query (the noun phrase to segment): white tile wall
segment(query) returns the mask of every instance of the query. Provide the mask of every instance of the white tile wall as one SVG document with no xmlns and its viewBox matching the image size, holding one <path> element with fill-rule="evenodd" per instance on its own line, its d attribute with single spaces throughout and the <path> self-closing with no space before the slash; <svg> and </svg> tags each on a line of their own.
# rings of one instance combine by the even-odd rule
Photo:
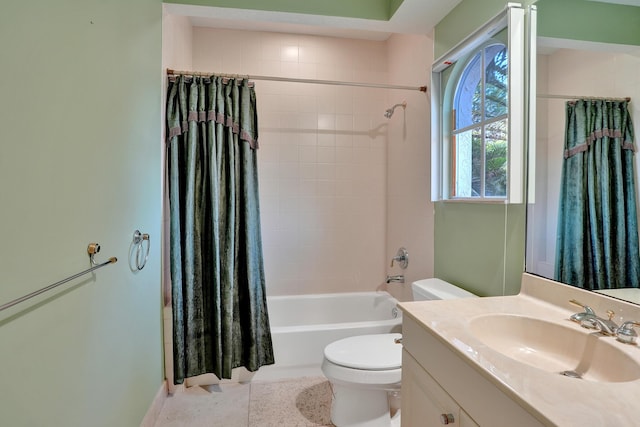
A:
<svg viewBox="0 0 640 427">
<path fill-rule="evenodd" d="M 386 242 L 387 119 L 382 116 L 388 105 L 388 90 L 256 80 L 256 89 L 259 112 L 260 149 L 258 154 L 261 198 L 262 227 L 267 289 L 269 295 L 373 290 L 383 283 L 387 265 Z M 386 83 L 389 79 L 386 43 L 313 36 L 200 28 L 193 28 L 193 70 L 224 73 Z"/>
<path fill-rule="evenodd" d="M 420 279 L 433 277 L 434 245 L 433 241 L 434 223 L 433 205 L 430 200 L 430 99 L 428 94 L 417 91 L 394 90 L 389 92 L 388 105 L 392 105 L 406 101 L 407 105 L 406 109 L 397 108 L 394 114 L 388 121 L 388 143 L 387 160 L 388 166 L 387 215 L 387 257 L 389 261 L 401 245 L 408 249 L 410 262 L 408 268 L 404 270 L 386 265 L 389 274 L 403 273 L 405 277 L 405 285 L 391 284 L 386 288 L 397 297 L 403 299 L 411 299 L 411 282 Z M 423 35 L 407 35 L 393 34 L 387 43 L 390 80 L 393 84 L 419 86 L 430 85 L 430 70 L 433 59 L 433 43 L 430 37 Z"/>
</svg>

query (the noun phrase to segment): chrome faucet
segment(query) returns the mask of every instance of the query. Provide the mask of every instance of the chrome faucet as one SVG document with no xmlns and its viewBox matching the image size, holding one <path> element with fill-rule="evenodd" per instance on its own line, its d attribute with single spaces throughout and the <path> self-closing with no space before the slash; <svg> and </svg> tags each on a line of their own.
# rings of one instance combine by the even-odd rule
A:
<svg viewBox="0 0 640 427">
<path fill-rule="evenodd" d="M 400 274 L 401 275 L 387 275 L 386 278 L 386 282 L 387 284 L 392 282 L 397 283 L 405 283 L 404 275 Z"/>
<path fill-rule="evenodd" d="M 589 329 L 598 329 L 602 334 L 610 336 L 616 336 L 619 328 L 617 324 L 612 320 L 615 314 L 612 310 L 607 310 L 608 319 L 605 319 L 598 316 L 596 314 L 590 307 L 572 299 L 568 302 L 583 308 L 584 312 L 575 313 L 569 319 L 578 323 L 583 327 Z"/>
<path fill-rule="evenodd" d="M 625 344 L 636 345 L 638 335 L 634 329 L 634 326 L 640 326 L 640 322 L 634 321 L 626 321 L 620 327 L 612 320 L 615 314 L 612 310 L 607 310 L 608 319 L 604 319 L 597 316 L 593 310 L 588 306 L 584 305 L 573 299 L 568 302 L 580 306 L 584 309 L 584 312 L 576 313 L 570 316 L 570 320 L 578 323 L 582 326 L 589 329 L 597 329 L 603 334 L 609 336 L 615 336 L 617 340 Z"/>
<path fill-rule="evenodd" d="M 570 315 L 570 320 L 575 322 L 580 323 L 585 317 L 596 316 L 596 315 L 592 308 L 589 306 L 583 304 L 574 299 L 573 299 L 569 301 L 569 302 L 575 305 L 579 306 L 583 308 L 584 312 L 582 312 L 576 313 L 571 316 Z"/>
<path fill-rule="evenodd" d="M 636 331 L 632 328 L 635 326 L 640 326 L 640 322 L 632 321 L 628 321 L 623 323 L 623 325 L 619 327 L 616 333 L 617 339 L 619 341 L 626 344 L 636 345 L 637 335 Z"/>
<path fill-rule="evenodd" d="M 596 329 L 605 335 L 612 336 L 616 336 L 619 326 L 612 320 L 615 313 L 610 310 L 607 311 L 608 319 L 604 319 L 597 316 L 588 316 L 583 319 L 580 323 L 583 327 L 590 329 Z"/>
</svg>

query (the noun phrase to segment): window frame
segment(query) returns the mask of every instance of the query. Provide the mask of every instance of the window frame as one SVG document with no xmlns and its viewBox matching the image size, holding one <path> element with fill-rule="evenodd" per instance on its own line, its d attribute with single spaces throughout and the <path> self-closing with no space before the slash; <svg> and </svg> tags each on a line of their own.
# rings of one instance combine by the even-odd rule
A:
<svg viewBox="0 0 640 427">
<path fill-rule="evenodd" d="M 431 92 L 432 152 L 431 163 L 432 169 L 431 201 L 457 201 L 477 203 L 523 203 L 525 178 L 524 171 L 525 77 L 524 10 L 520 4 L 509 3 L 503 11 L 435 61 L 432 67 Z M 456 89 L 447 91 L 443 84 L 445 75 L 457 84 L 459 77 L 453 74 L 454 67 L 458 62 L 472 59 L 472 54 L 491 43 L 493 37 L 506 28 L 507 30 L 508 74 L 508 120 L 507 137 L 508 141 L 507 192 L 506 197 L 453 197 L 452 173 L 454 166 L 452 162 L 451 112 Z M 462 66 L 457 68 L 459 73 L 466 67 Z"/>
<path fill-rule="evenodd" d="M 487 86 L 486 73 L 488 48 L 498 46 L 507 50 L 507 67 L 508 65 L 508 49 L 506 43 L 497 39 L 489 39 L 453 66 L 457 68 L 450 77 L 450 83 L 444 95 L 450 97 L 451 103 L 451 125 L 449 130 L 451 141 L 451 155 L 452 159 L 450 172 L 452 185 L 450 191 L 451 199 L 484 199 L 494 201 L 503 201 L 507 198 L 506 187 L 504 196 L 490 196 L 486 194 L 487 188 L 486 169 L 487 165 L 486 152 L 487 145 L 486 128 L 491 125 L 506 120 L 507 124 L 509 119 L 508 102 L 508 75 L 507 79 L 507 97 L 506 101 L 507 107 L 505 113 L 492 117 L 486 117 L 486 90 Z M 482 160 L 480 166 L 480 196 L 462 196 L 457 194 L 459 176 L 458 172 L 459 160 L 458 155 L 459 149 L 458 136 L 474 130 L 480 130 Z M 479 122 L 469 124 L 457 129 L 458 111 L 455 107 L 459 102 L 458 98 L 460 87 L 466 80 L 470 67 L 475 67 L 475 60 L 479 60 L 480 66 L 479 71 L 483 92 L 480 102 L 482 117 Z M 508 151 L 509 138 L 507 133 L 506 138 Z"/>
</svg>

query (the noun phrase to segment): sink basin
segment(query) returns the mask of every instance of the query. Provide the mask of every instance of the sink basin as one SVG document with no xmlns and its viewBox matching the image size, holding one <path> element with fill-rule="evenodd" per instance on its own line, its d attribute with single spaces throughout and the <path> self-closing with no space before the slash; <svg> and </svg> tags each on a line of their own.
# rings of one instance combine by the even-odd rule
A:
<svg viewBox="0 0 640 427">
<path fill-rule="evenodd" d="M 626 382 L 640 379 L 640 364 L 622 350 L 623 344 L 610 337 L 583 329 L 577 329 L 571 324 L 555 323 L 531 317 L 503 314 L 491 314 L 473 318 L 470 322 L 470 330 L 475 337 L 492 349 L 512 359 L 545 371 L 596 382 Z"/>
</svg>

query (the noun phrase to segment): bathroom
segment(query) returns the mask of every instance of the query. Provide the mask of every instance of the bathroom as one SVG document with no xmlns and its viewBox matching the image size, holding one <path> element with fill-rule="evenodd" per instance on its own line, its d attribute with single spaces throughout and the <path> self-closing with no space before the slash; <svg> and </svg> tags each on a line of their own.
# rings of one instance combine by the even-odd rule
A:
<svg viewBox="0 0 640 427">
<path fill-rule="evenodd" d="M 102 4 L 65 0 L 54 3 L 38 0 L 25 4 L 11 0 L 0 18 L 1 39 L 17 41 L 2 47 L 4 107 L 0 116 L 5 140 L 0 170 L 3 207 L 1 258 L 4 277 L 0 301 L 10 300 L 85 267 L 87 242 L 101 242 L 100 261 L 116 254 L 120 261 L 20 311 L 12 311 L 0 318 L 2 388 L 0 409 L 8 426 L 62 425 L 133 426 L 141 422 L 164 380 L 162 315 L 165 263 L 161 257 L 163 229 L 162 120 L 164 76 L 163 51 L 178 44 L 205 50 L 198 42 L 218 32 L 232 41 L 237 30 L 198 29 L 192 41 L 180 17 L 163 14 L 162 4 L 155 0 Z M 310 112 L 308 87 L 257 82 L 264 90 L 259 105 L 270 103 L 278 112 L 261 111 L 262 178 L 266 266 L 270 292 L 281 294 L 371 290 L 383 285 L 386 274 L 400 274 L 388 264 L 400 245 L 410 249 L 411 265 L 405 272 L 405 284 L 389 284 L 389 290 L 405 300 L 409 296 L 408 284 L 419 278 L 436 276 L 463 285 L 480 296 L 517 294 L 524 256 L 524 206 L 443 204 L 430 202 L 429 145 L 431 104 L 427 95 L 417 91 L 331 88 L 331 98 L 316 100 L 315 108 L 337 132 L 316 132 L 315 151 L 299 141 L 297 154 L 283 148 L 293 137 L 276 129 L 284 120 Z M 386 41 L 306 36 L 265 35 L 261 58 L 284 73 L 293 73 L 295 52 L 274 48 L 298 47 L 297 72 L 313 73 L 301 66 L 305 43 L 316 42 L 315 76 L 336 80 L 381 80 L 394 84 L 429 85 L 431 62 L 473 28 L 487 21 L 504 7 L 504 0 L 445 2 L 455 12 L 431 23 L 437 36 L 394 34 Z M 176 49 L 175 68 L 238 73 L 256 72 L 243 69 L 243 57 L 192 57 Z M 128 263 L 131 234 L 136 228 L 150 235 L 150 256 L 145 269 L 133 272 Z M 328 204 L 313 212 L 303 210 L 300 199 L 311 190 Z M 305 244 L 305 240 L 330 233 L 332 239 L 321 247 Z M 382 116 L 386 108 L 404 100 L 408 105 L 388 119 Z M 315 173 L 304 186 L 291 182 L 310 169 Z M 243 45 L 252 47 L 249 31 L 240 31 Z M 350 142 L 352 150 L 337 150 Z M 454 244 L 464 235 L 465 246 Z M 351 115 L 352 127 L 342 120 Z"/>
</svg>

